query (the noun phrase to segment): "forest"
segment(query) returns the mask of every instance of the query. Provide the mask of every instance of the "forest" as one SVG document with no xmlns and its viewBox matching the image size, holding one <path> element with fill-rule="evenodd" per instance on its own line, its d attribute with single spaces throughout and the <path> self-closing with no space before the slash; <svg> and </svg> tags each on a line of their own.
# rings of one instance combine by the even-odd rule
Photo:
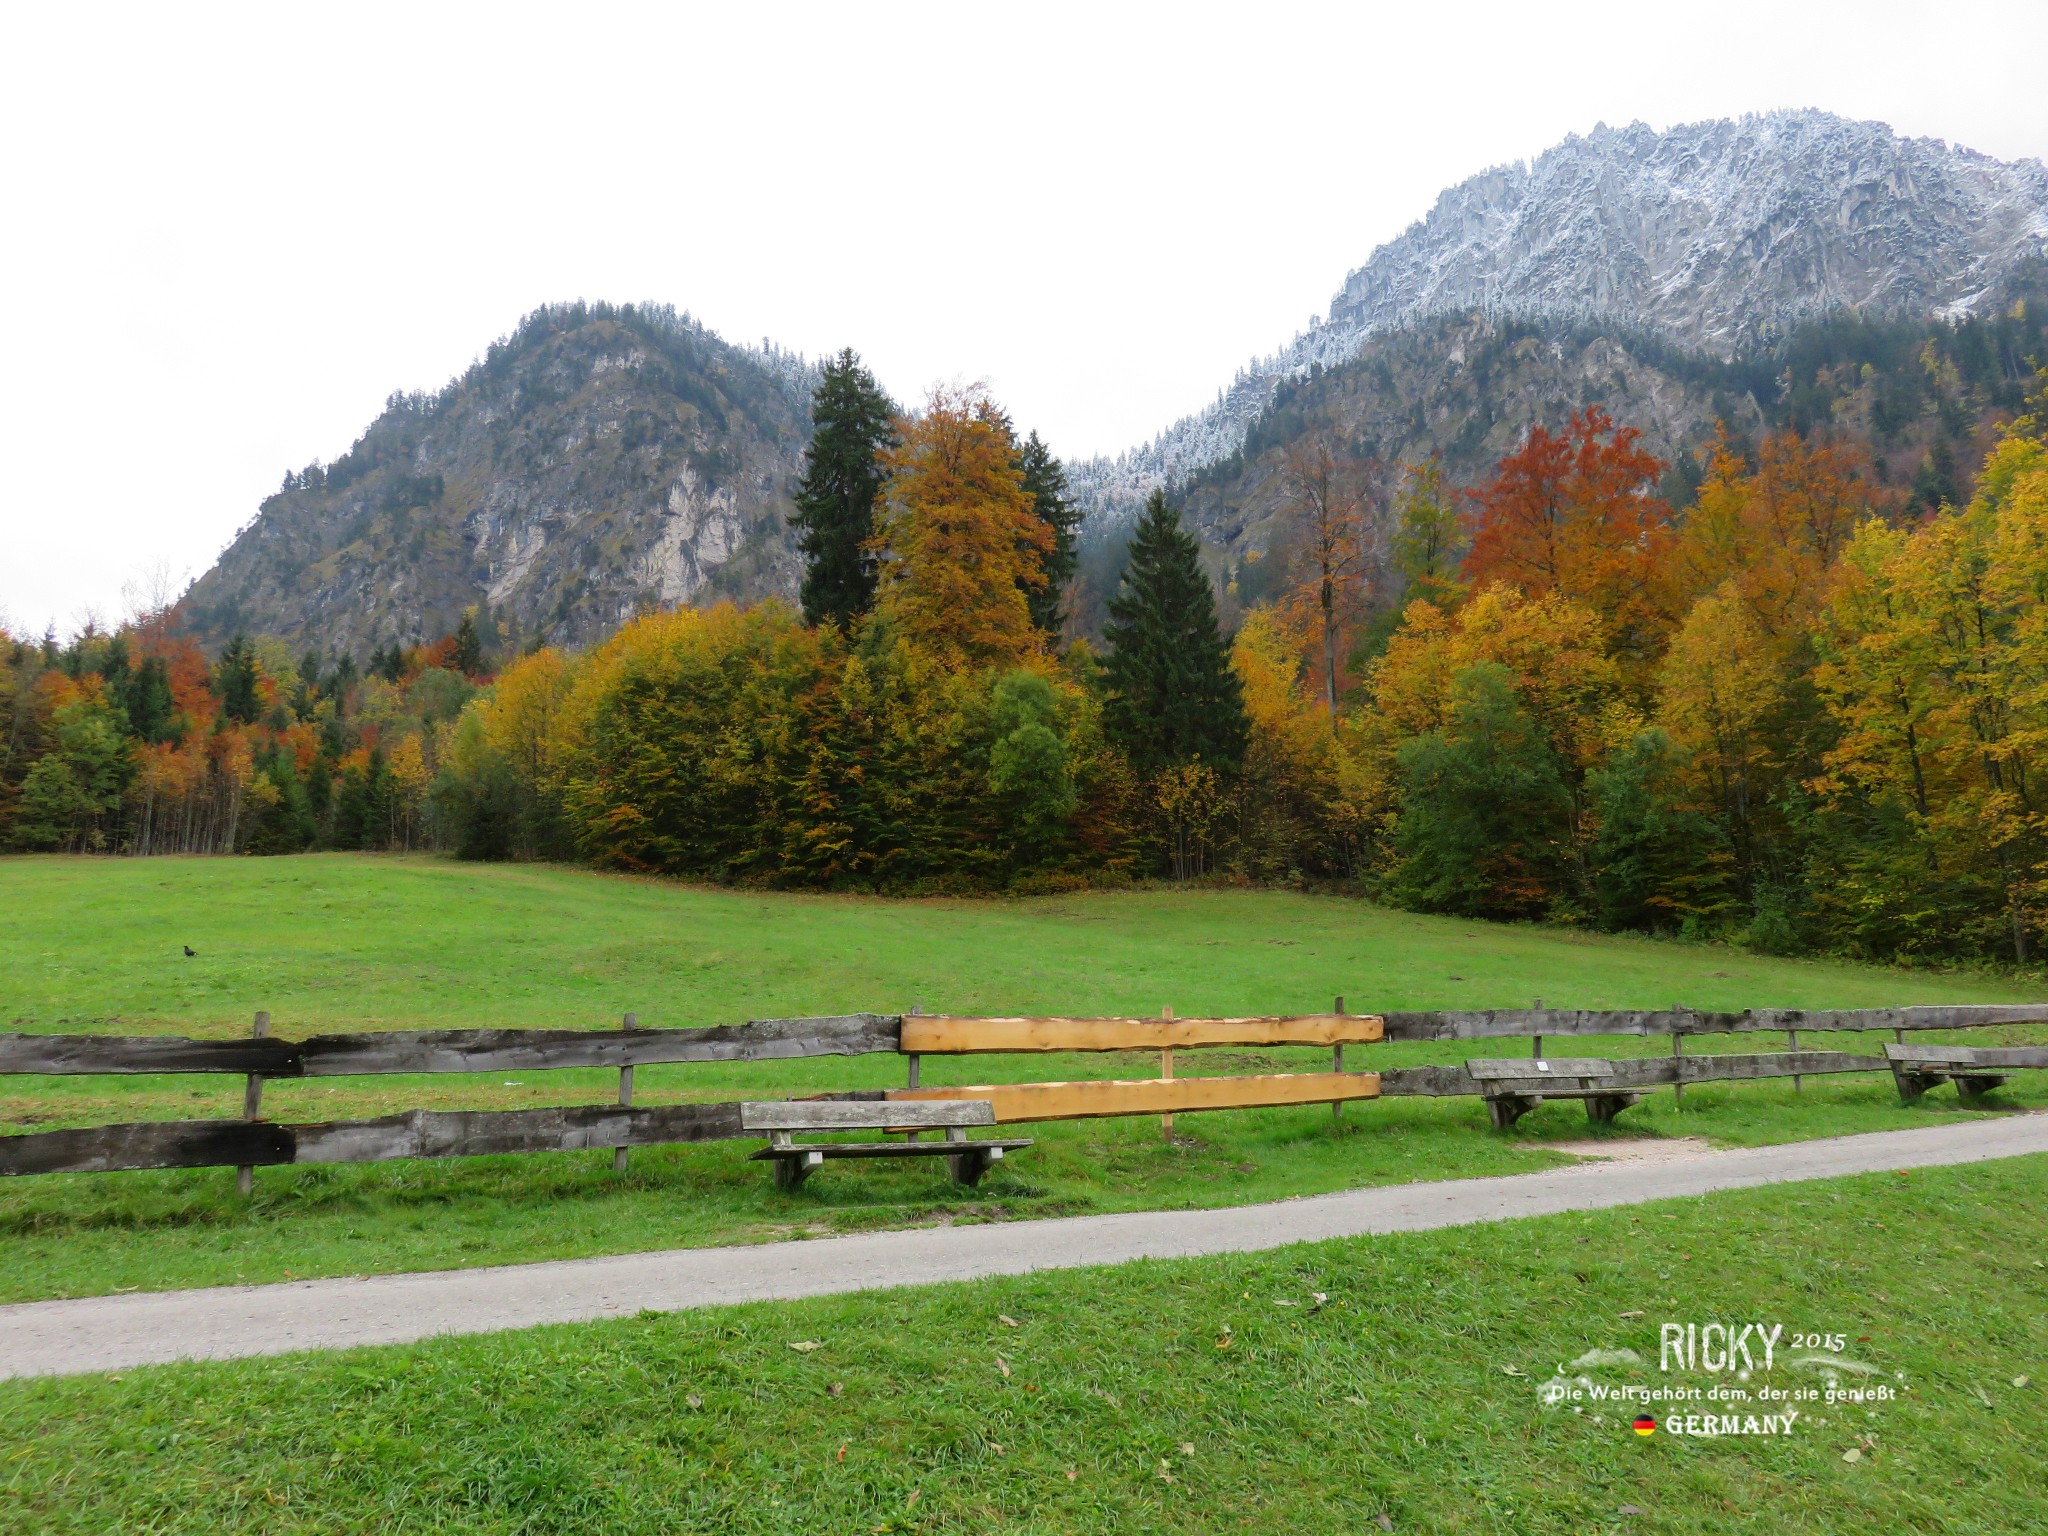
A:
<svg viewBox="0 0 2048 1536">
<path fill-rule="evenodd" d="M 504 655 L 488 610 L 473 610 L 452 634 L 354 659 L 241 636 L 209 656 L 185 633 L 175 604 L 69 638 L 0 634 L 0 847 L 19 852 L 282 854 L 312 849 L 444 849 L 468 858 L 565 860 L 716 882 L 912 894 L 1048 891 L 1156 879 L 1328 888 L 1431 912 L 1721 940 L 1772 953 L 1836 953 L 1914 963 L 2036 964 L 2048 900 L 2048 806 L 2033 761 L 2048 750 L 2048 407 L 2038 382 L 1978 467 L 1937 488 L 1878 475 L 1855 439 L 1796 423 L 1748 440 L 1726 429 L 1679 473 L 1594 407 L 1529 432 L 1477 485 L 1452 486 L 1437 463 L 1382 464 L 1313 429 L 1288 444 L 1284 475 L 1294 531 L 1265 600 L 1225 634 L 1198 542 L 1160 492 L 1140 517 L 1100 635 L 1080 636 L 1070 613 L 1077 519 L 1058 460 L 978 388 L 943 392 L 904 412 L 849 351 L 822 371 L 794 518 L 806 563 L 801 602 L 646 612 L 591 649 Z"/>
</svg>

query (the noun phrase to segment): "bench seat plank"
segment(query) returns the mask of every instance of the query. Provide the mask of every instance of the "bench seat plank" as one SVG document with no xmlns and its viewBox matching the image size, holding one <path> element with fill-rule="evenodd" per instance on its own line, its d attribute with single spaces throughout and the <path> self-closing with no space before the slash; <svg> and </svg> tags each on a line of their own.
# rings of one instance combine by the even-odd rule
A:
<svg viewBox="0 0 2048 1536">
<path fill-rule="evenodd" d="M 986 1099 L 936 1097 L 909 1105 L 882 1101 L 813 1100 L 744 1102 L 739 1106 L 741 1127 L 749 1132 L 918 1129 L 995 1125 L 994 1109 Z"/>
</svg>

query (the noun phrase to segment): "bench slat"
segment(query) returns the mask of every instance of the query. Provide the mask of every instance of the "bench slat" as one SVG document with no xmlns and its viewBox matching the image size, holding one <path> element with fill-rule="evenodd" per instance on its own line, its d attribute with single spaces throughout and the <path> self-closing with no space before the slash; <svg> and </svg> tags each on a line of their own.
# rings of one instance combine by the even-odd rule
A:
<svg viewBox="0 0 2048 1536">
<path fill-rule="evenodd" d="M 1510 1079 L 1540 1081 L 1561 1078 L 1599 1078 L 1613 1076 L 1616 1067 L 1611 1060 L 1590 1058 L 1510 1058 L 1466 1061 L 1465 1068 L 1471 1077 L 1482 1080 Z"/>
<path fill-rule="evenodd" d="M 943 1098 L 907 1105 L 883 1101 L 786 1101 L 744 1102 L 739 1106 L 742 1129 L 757 1132 L 990 1126 L 996 1123 L 992 1104 L 981 1098 Z"/>
<path fill-rule="evenodd" d="M 761 1149 L 750 1155 L 750 1160 L 797 1159 L 814 1154 L 829 1159 L 922 1156 L 953 1156 L 966 1153 L 1000 1156 L 1004 1151 L 1025 1149 L 1034 1144 L 1031 1139 L 991 1139 L 974 1141 L 946 1142 L 813 1143 Z"/>
<path fill-rule="evenodd" d="M 1924 1046 L 1887 1043 L 1884 1048 L 1887 1058 L 1901 1063 L 1939 1067 L 2003 1069 L 2048 1068 L 2048 1047 L 1983 1048 L 1959 1046 Z"/>
</svg>

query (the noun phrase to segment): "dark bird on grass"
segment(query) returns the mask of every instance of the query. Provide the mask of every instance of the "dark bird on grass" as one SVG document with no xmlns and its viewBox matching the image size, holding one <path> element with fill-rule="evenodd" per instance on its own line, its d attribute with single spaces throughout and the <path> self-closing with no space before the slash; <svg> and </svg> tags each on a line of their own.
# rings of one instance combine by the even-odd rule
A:
<svg viewBox="0 0 2048 1536">
<path fill-rule="evenodd" d="M 183 945 L 183 952 L 186 958 L 196 957 L 196 952 L 190 945 Z"/>
</svg>

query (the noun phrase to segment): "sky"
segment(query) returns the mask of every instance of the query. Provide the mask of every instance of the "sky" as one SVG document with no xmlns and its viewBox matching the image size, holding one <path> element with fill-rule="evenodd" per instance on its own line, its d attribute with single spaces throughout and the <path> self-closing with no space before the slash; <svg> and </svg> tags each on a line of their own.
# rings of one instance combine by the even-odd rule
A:
<svg viewBox="0 0 2048 1536">
<path fill-rule="evenodd" d="M 1325 309 L 1344 276 L 1460 179 L 1605 123 L 1670 123 L 1811 105 L 2009 157 L 2048 158 L 2048 120 L 2034 72 L 2048 42 L 2048 4 L 1775 3 L 1506 5 L 783 4 L 301 4 L 11 6 L 0 26 L 0 281 L 8 313 L 0 376 L 0 620 L 19 632 L 112 622 L 202 573 L 290 468 L 338 457 L 396 390 L 436 390 L 540 303 L 580 298 L 674 303 L 727 337 L 818 355 L 852 345 L 906 402 L 942 381 L 979 380 L 1065 458 L 1121 452 L 1210 401 L 1243 362 L 1276 349 Z"/>
</svg>

